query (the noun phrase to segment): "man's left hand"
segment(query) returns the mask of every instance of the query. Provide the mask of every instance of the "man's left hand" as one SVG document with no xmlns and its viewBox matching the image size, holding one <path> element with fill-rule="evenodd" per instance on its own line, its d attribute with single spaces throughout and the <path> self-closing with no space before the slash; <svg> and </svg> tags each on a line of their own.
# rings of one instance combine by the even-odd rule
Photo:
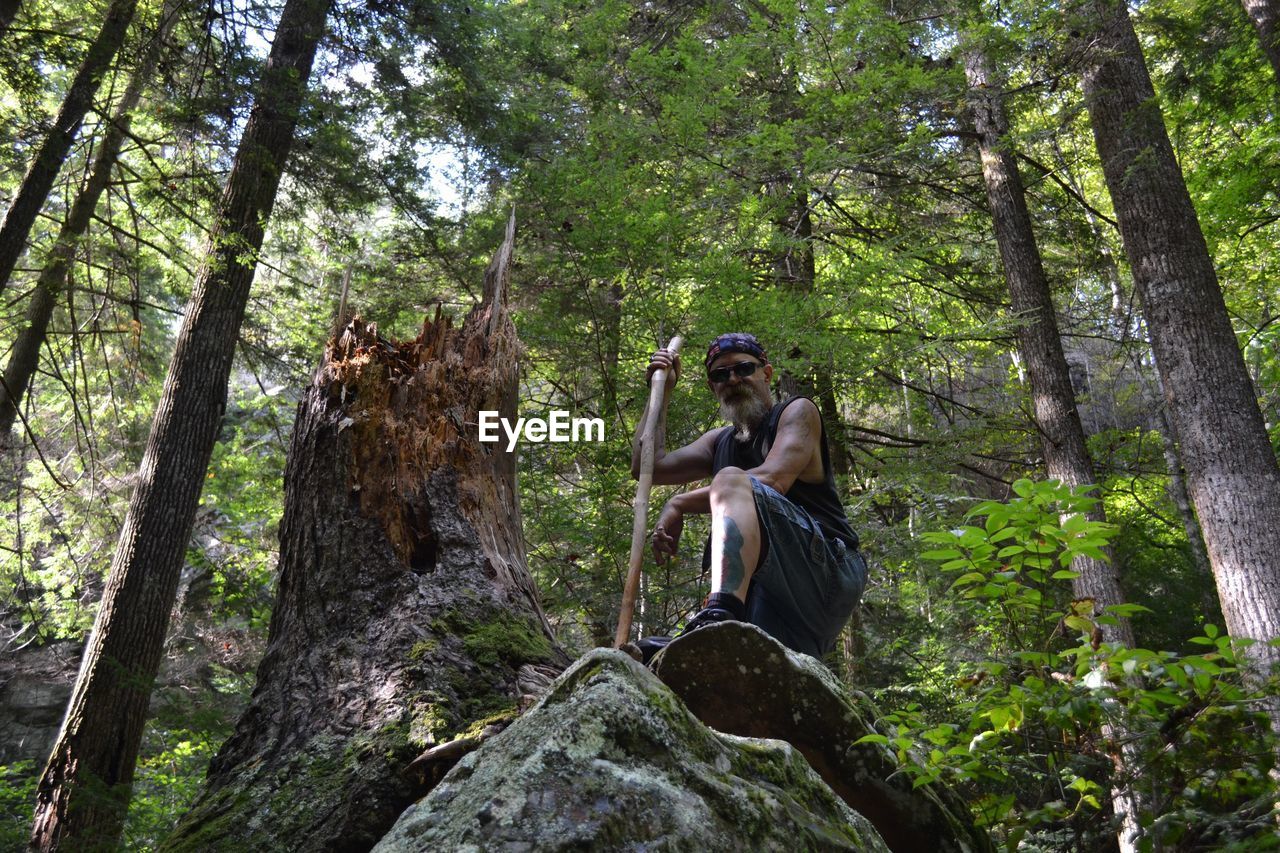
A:
<svg viewBox="0 0 1280 853">
<path fill-rule="evenodd" d="M 674 505 L 674 501 L 669 501 L 665 506 L 655 526 L 652 538 L 652 542 L 655 561 L 660 565 L 664 564 L 676 555 L 683 526 L 683 513 L 678 507 Z"/>
</svg>

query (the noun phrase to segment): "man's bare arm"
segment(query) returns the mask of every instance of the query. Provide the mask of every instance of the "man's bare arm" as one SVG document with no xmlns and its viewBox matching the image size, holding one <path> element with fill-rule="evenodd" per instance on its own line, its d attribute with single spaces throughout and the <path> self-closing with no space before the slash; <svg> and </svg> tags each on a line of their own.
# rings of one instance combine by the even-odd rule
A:
<svg viewBox="0 0 1280 853">
<path fill-rule="evenodd" d="M 655 437 L 655 444 L 653 481 L 655 485 L 678 485 L 693 482 L 710 476 L 716 435 L 718 430 L 709 431 L 690 444 L 669 453 L 665 451 L 665 424 L 660 420 Z M 632 479 L 639 478 L 639 459 L 643 441 L 638 429 L 633 447 Z"/>
<path fill-rule="evenodd" d="M 822 425 L 820 415 L 814 403 L 806 398 L 800 398 L 786 407 L 781 415 L 773 443 L 763 464 L 747 472 L 784 495 L 797 479 L 815 483 L 823 476 L 821 450 Z"/>
<path fill-rule="evenodd" d="M 820 448 L 821 420 L 816 406 L 808 399 L 801 399 L 784 408 L 772 447 L 763 464 L 746 472 L 784 495 L 797 479 L 817 481 L 822 475 L 821 452 Z M 684 514 L 704 514 L 710 512 L 710 485 L 675 495 L 671 500 Z M 712 454 L 719 430 L 712 430 L 697 441 L 709 440 Z M 711 474 L 709 461 L 706 475 Z"/>
</svg>

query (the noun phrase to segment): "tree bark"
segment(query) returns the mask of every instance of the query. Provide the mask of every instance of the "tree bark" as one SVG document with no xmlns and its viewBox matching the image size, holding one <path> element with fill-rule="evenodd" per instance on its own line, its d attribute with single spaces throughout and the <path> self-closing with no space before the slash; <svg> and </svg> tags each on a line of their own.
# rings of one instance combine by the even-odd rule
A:
<svg viewBox="0 0 1280 853">
<path fill-rule="evenodd" d="M 1271 65 L 1276 78 L 1276 84 L 1280 86 L 1280 9 L 1275 0 L 1242 0 L 1243 6 L 1259 36 L 1263 50 Z"/>
<path fill-rule="evenodd" d="M 63 292 L 78 244 L 87 231 L 98 202 L 109 183 L 122 144 L 127 135 L 132 113 L 156 68 L 166 39 L 178 17 L 177 12 L 180 3 L 170 0 L 162 11 L 159 26 L 146 48 L 98 146 L 88 178 L 72 206 L 51 249 L 27 308 L 24 326 L 20 329 L 0 386 L 0 447 L 6 443 L 20 405 L 36 369 L 39 356 L 58 297 Z"/>
<path fill-rule="evenodd" d="M 1167 407 L 1161 406 L 1157 428 L 1161 441 L 1162 450 L 1169 475 L 1168 493 L 1178 511 L 1188 542 L 1188 547 L 1197 573 L 1208 579 L 1213 578 L 1213 571 L 1206 551 L 1198 522 L 1187 489 L 1183 466 L 1177 443 L 1176 429 Z M 1203 608 L 1205 613 L 1212 613 L 1217 605 L 1207 587 Z"/>
<path fill-rule="evenodd" d="M 1169 477 L 1168 493 L 1178 511 L 1188 542 L 1188 546 L 1192 561 L 1198 573 L 1211 583 L 1213 575 L 1201 532 L 1187 489 L 1174 423 L 1166 405 L 1160 405 L 1154 427 L 1159 435 Z M 1112 295 L 1111 318 L 1115 333 L 1123 338 L 1129 336 L 1133 326 L 1131 312 L 1117 261 L 1099 221 L 1091 209 L 1084 209 L 1084 216 L 1099 250 L 1103 269 Z M 1059 167 L 1067 172 L 1071 184 L 1082 198 L 1085 191 L 1083 184 L 1073 172 L 1060 147 L 1055 142 L 1055 155 Z M 1204 613 L 1213 613 L 1219 609 L 1214 591 L 1205 589 Z M 1154 378 L 1160 386 L 1160 397 L 1165 396 L 1161 379 L 1158 373 Z M 1149 349 L 1150 345 L 1144 331 L 1141 336 Z"/>
<path fill-rule="evenodd" d="M 281 529 L 280 582 L 267 649 L 250 706 L 211 766 L 207 789 L 164 846 L 168 851 L 211 849 L 366 850 L 386 832 L 406 806 L 427 793 L 434 780 L 403 773 L 418 753 L 518 708 L 522 668 L 564 666 L 537 601 L 525 562 L 513 454 L 477 440 L 476 413 L 490 409 L 514 419 L 519 344 L 500 295 L 475 309 L 459 331 L 437 315 L 416 340 L 391 345 L 358 319 L 330 344 L 313 384 L 299 405 L 286 476 L 285 514 Z"/>
<path fill-rule="evenodd" d="M 1248 652 L 1251 674 L 1257 684 L 1280 659 L 1280 649 L 1265 643 L 1280 635 L 1280 475 L 1254 391 L 1233 331 L 1200 225 L 1172 148 L 1126 5 L 1115 0 L 1093 0 L 1082 5 L 1081 28 L 1086 34 L 1083 85 L 1095 140 L 1148 327 L 1167 402 L 1180 442 L 1188 489 L 1201 524 L 1228 629 L 1233 637 L 1260 640 Z M 1273 725 L 1280 731 L 1280 707 L 1272 706 Z"/>
<path fill-rule="evenodd" d="M 137 0 L 112 0 L 102 26 L 69 88 L 51 127 L 30 165 L 0 227 L 0 294 L 4 291 L 26 243 L 30 230 L 43 206 L 73 143 L 102 79 L 120 48 L 136 8 Z"/>
<path fill-rule="evenodd" d="M 1049 284 L 1038 248 L 1016 159 L 1009 145 L 1007 116 L 1003 102 L 1003 92 L 982 49 L 970 49 L 964 63 L 987 196 L 1016 322 L 1015 330 L 1031 391 L 1034 416 L 1040 434 L 1048 476 L 1072 487 L 1096 487 L 1096 477 L 1076 403 L 1068 366 L 1062 346 Z M 1092 600 L 1096 610 L 1125 603 L 1114 562 L 1081 555 L 1073 559 L 1072 593 L 1077 600 Z M 1117 841 L 1122 852 L 1138 849 L 1140 802 L 1129 787 L 1115 783 L 1111 793 L 1115 813 L 1122 819 Z M 1117 618 L 1114 624 L 1101 625 L 1105 641 L 1133 647 L 1133 633 L 1128 618 Z M 1093 521 L 1107 521 L 1101 501 L 1085 515 Z M 1104 726 L 1104 735 L 1113 741 L 1121 733 Z M 1123 765 L 1127 757 L 1117 755 L 1117 762 Z"/>
<path fill-rule="evenodd" d="M 1026 202 L 1024 188 L 1014 155 L 1007 142 L 1008 124 L 1002 100 L 1004 95 L 981 50 L 971 50 L 966 57 L 966 74 L 970 88 L 970 100 L 989 205 L 1016 322 L 1015 331 L 1031 391 L 1034 416 L 1041 439 L 1048 475 L 1071 487 L 1096 486 L 1096 477 L 1076 403 L 1050 292 Z M 1079 599 L 1092 599 L 1098 608 L 1125 602 L 1114 564 L 1081 555 L 1072 564 L 1080 576 L 1073 580 L 1073 594 Z M 1119 619 L 1117 625 L 1103 627 L 1107 641 L 1132 646 L 1133 636 L 1127 619 Z M 1090 519 L 1106 522 L 1101 503 L 1087 514 Z"/>
<path fill-rule="evenodd" d="M 32 845 L 40 849 L 81 848 L 88 844 L 112 845 L 119 836 L 148 705 L 203 480 L 223 412 L 232 359 L 266 225 L 293 138 L 299 110 L 331 0 L 287 0 L 219 209 L 208 246 L 178 339 L 98 613 L 64 723 L 38 787 Z"/>
<path fill-rule="evenodd" d="M 0 39 L 3 39 L 21 7 L 22 0 L 0 0 Z"/>
</svg>

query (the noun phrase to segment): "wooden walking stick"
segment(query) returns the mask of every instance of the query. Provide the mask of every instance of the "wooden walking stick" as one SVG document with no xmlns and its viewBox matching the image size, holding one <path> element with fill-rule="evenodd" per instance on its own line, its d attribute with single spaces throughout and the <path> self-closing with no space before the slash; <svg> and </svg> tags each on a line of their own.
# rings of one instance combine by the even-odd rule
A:
<svg viewBox="0 0 1280 853">
<path fill-rule="evenodd" d="M 640 469 L 634 507 L 633 529 L 629 565 L 614 646 L 618 648 L 628 641 L 639 588 L 645 541 L 648 529 L 647 514 L 650 493 L 652 488 L 655 453 L 654 441 L 656 436 L 657 426 L 663 412 L 667 370 L 659 369 L 652 375 L 647 419 L 643 427 Z M 665 348 L 676 357 L 683 343 L 682 337 L 676 335 Z"/>
</svg>

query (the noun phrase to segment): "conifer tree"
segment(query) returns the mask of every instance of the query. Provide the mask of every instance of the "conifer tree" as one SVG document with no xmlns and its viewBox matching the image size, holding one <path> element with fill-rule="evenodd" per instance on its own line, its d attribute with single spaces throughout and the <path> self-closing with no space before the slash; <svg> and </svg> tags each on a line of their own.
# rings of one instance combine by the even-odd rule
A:
<svg viewBox="0 0 1280 853">
<path fill-rule="evenodd" d="M 1026 202 L 1023 182 L 1011 144 L 1003 89 L 982 46 L 974 46 L 966 54 L 965 67 L 985 186 L 1016 323 L 1015 330 L 1030 386 L 1035 421 L 1040 435 L 1048 476 L 1074 488 L 1096 486 L 1096 476 L 1076 402 L 1049 286 Z M 1092 600 L 1095 611 L 1126 603 L 1114 562 L 1082 554 L 1073 559 L 1072 593 L 1077 600 Z M 1123 816 L 1119 840 L 1121 851 L 1134 851 L 1139 830 L 1137 798 L 1121 784 L 1111 792 L 1116 814 Z M 1120 617 L 1114 623 L 1101 625 L 1106 640 L 1129 648 L 1135 643 L 1129 620 Z M 1106 522 L 1101 502 L 1087 514 L 1091 521 Z"/>
<path fill-rule="evenodd" d="M 331 0 L 287 0 L 218 211 L 210 239 L 178 339 L 98 613 L 63 725 L 39 784 L 31 845 L 40 850 L 81 849 L 89 844 L 111 846 L 119 837 L 147 711 L 201 489 L 222 416 L 233 357 L 267 222 L 273 206 Z"/>
<path fill-rule="evenodd" d="M 120 48 L 137 6 L 137 0 L 112 0 L 103 22 L 67 92 L 57 115 L 31 162 L 0 227 L 0 294 L 4 290 L 23 251 L 31 229 L 52 188 L 102 80 Z"/>
<path fill-rule="evenodd" d="M 37 365 L 58 297 L 63 291 L 78 244 L 87 232 L 99 200 L 108 185 L 122 145 L 127 136 L 133 111 L 139 102 L 143 90 L 153 75 L 166 39 L 177 19 L 179 3 L 172 0 L 164 8 L 159 26 L 151 38 L 98 144 L 89 175 L 63 223 L 28 303 L 25 320 L 12 349 L 0 389 L 0 447 L 6 441 Z"/>
<path fill-rule="evenodd" d="M 1077 7 L 1085 40 L 1083 86 L 1096 145 L 1143 310 L 1166 397 L 1181 445 L 1189 490 L 1201 524 L 1227 627 L 1233 637 L 1257 639 L 1249 652 L 1255 682 L 1260 682 L 1280 660 L 1280 648 L 1267 642 L 1280 636 L 1280 474 L 1254 389 L 1239 348 L 1202 230 L 1167 134 L 1162 115 L 1126 5 L 1118 0 L 1091 0 Z M 1280 731 L 1280 704 L 1270 707 L 1274 726 Z"/>
</svg>

